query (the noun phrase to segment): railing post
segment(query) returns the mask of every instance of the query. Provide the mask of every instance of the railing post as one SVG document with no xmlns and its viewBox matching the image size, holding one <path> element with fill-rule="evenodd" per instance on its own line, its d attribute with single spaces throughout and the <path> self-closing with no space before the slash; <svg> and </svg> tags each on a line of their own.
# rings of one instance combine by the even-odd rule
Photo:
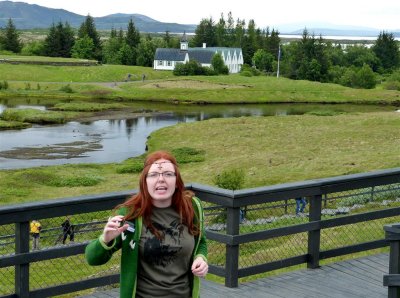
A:
<svg viewBox="0 0 400 298">
<path fill-rule="evenodd" d="M 384 286 L 388 286 L 388 298 L 396 298 L 400 297 L 400 236 L 400 224 L 394 224 L 390 225 L 384 225 L 385 234 L 385 238 L 390 244 L 389 267 L 389 274 L 383 276 L 383 282 Z"/>
<path fill-rule="evenodd" d="M 308 231 L 308 255 L 309 257 L 307 263 L 307 268 L 315 269 L 319 267 L 319 263 L 320 241 L 320 234 L 321 230 L 319 228 L 318 230 Z M 321 221 L 322 199 L 322 195 L 316 195 L 311 198 L 309 204 L 310 204 L 309 209 L 309 222 L 317 221 Z"/>
<path fill-rule="evenodd" d="M 226 254 L 225 277 L 225 286 L 232 288 L 238 287 L 238 280 L 239 258 L 239 245 L 234 245 L 226 244 Z M 239 233 L 240 207 L 234 208 L 227 208 L 227 226 L 226 230 L 228 235 L 238 235 Z"/>
<path fill-rule="evenodd" d="M 18 298 L 29 298 L 29 263 L 25 264 L 19 264 L 15 265 L 15 292 Z M 15 253 L 16 255 L 29 252 L 29 222 L 15 223 Z"/>
</svg>

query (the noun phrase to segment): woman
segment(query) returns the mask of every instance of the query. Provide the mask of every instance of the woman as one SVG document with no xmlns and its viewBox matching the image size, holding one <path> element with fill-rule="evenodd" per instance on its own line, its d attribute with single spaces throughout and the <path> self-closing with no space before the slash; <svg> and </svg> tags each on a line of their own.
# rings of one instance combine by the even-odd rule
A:
<svg viewBox="0 0 400 298">
<path fill-rule="evenodd" d="M 192 192 L 184 189 L 184 185 L 175 158 L 169 153 L 165 151 L 158 151 L 149 155 L 146 159 L 140 179 L 140 188 L 138 193 L 121 205 L 117 206 L 117 215 L 110 217 L 100 237 L 89 244 L 86 249 L 86 259 L 90 265 L 100 265 L 106 263 L 115 251 L 122 248 L 121 261 L 120 297 L 199 297 L 200 277 L 204 277 L 208 273 L 207 254 L 207 248 L 203 224 L 203 212 L 199 201 Z"/>
</svg>

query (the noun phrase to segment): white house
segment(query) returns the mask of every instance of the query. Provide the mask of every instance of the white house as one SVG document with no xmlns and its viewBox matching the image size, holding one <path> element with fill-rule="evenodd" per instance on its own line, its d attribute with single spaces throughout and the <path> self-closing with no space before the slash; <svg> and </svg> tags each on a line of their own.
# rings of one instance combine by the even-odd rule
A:
<svg viewBox="0 0 400 298">
<path fill-rule="evenodd" d="M 185 63 L 191 60 L 196 60 L 203 66 L 210 67 L 212 58 L 216 53 L 220 53 L 223 59 L 225 64 L 228 68 L 230 73 L 237 73 L 240 71 L 243 64 L 242 48 L 213 47 L 206 47 L 206 44 L 203 44 L 203 47 L 189 48 L 185 32 L 180 43 L 180 49 L 164 48 L 157 48 L 155 54 L 153 66 L 154 70 L 173 70 L 178 63 Z"/>
</svg>

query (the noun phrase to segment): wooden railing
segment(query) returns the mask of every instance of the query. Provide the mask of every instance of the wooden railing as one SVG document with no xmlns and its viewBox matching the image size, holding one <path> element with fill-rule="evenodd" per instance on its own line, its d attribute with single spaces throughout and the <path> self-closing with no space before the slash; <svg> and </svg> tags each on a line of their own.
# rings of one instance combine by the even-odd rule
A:
<svg viewBox="0 0 400 298">
<path fill-rule="evenodd" d="M 387 224 L 384 228 L 386 235 L 386 239 L 390 244 L 389 267 L 389 274 L 384 275 L 383 282 L 384 286 L 388 286 L 388 298 L 396 298 L 400 297 L 400 223 L 388 225 Z"/>
<path fill-rule="evenodd" d="M 308 268 L 317 268 L 320 264 L 320 260 L 388 246 L 383 234 L 383 225 L 400 221 L 400 204 L 396 200 L 400 186 L 400 168 L 291 183 L 236 191 L 232 191 L 198 184 L 188 184 L 187 188 L 193 190 L 205 205 L 207 236 L 210 242 L 209 272 L 225 278 L 225 286 L 237 288 L 240 278 L 249 276 L 295 265 L 306 264 Z M 2 278 L 2 270 L 6 268 L 14 268 L 14 293 L 0 293 L 2 298 L 21 297 L 41 297 L 54 296 L 104 285 L 118 283 L 120 276 L 116 273 L 98 277 L 89 277 L 83 280 L 34 288 L 30 281 L 30 264 L 38 262 L 83 254 L 87 241 L 80 242 L 73 245 L 48 247 L 37 251 L 30 251 L 29 222 L 33 219 L 44 219 L 110 210 L 137 191 L 133 190 L 121 192 L 62 199 L 0 207 L 0 227 L 11 224 L 15 225 L 15 253 L 0 255 L 0 285 Z M 335 205 L 340 201 L 352 199 L 359 194 L 373 198 L 379 187 L 383 195 L 394 199 L 389 204 L 387 199 L 381 207 L 364 205 L 361 212 L 352 212 L 348 214 L 328 215 L 324 206 Z M 371 234 L 371 239 L 359 242 L 349 237 L 346 243 L 338 242 L 333 245 L 326 242 L 326 231 L 338 229 L 349 230 L 353 227 L 362 228 L 369 225 L 382 233 L 378 235 Z M 266 249 L 267 255 L 270 251 L 265 246 L 266 241 L 273 241 L 280 238 L 285 239 L 286 243 L 278 251 L 283 253 L 272 259 L 266 257 L 252 258 L 251 265 L 245 257 L 246 245 L 259 243 L 260 250 Z M 308 215 L 298 219 L 288 211 L 289 202 L 300 196 L 308 198 Z M 260 212 L 271 214 L 277 219 L 274 224 L 266 224 L 257 217 L 262 217 Z M 212 229 L 216 221 L 216 214 L 222 213 L 224 217 L 219 229 Z M 241 210 L 246 210 L 246 223 L 241 223 Z M 300 243 L 295 241 L 292 247 L 287 242 L 292 240 L 300 241 L 298 235 L 306 241 Z M 299 252 L 299 248 L 304 246 L 304 251 Z M 256 226 L 258 220 L 264 224 Z"/>
</svg>

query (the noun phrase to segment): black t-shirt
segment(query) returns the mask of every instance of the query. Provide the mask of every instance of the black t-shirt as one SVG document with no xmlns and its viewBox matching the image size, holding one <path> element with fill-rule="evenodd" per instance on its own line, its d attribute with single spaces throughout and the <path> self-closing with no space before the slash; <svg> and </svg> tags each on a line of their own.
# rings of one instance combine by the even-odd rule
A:
<svg viewBox="0 0 400 298">
<path fill-rule="evenodd" d="M 191 297 L 191 292 L 189 280 L 189 274 L 191 270 L 191 260 L 194 247 L 194 237 L 188 232 L 188 228 L 180 222 L 179 214 L 171 207 L 165 208 L 159 208 L 153 207 L 153 213 L 151 219 L 154 226 L 162 236 L 160 240 L 143 224 L 140 242 L 139 259 L 139 267 L 137 279 L 136 297 L 161 297 L 166 298 L 187 297 Z"/>
</svg>

